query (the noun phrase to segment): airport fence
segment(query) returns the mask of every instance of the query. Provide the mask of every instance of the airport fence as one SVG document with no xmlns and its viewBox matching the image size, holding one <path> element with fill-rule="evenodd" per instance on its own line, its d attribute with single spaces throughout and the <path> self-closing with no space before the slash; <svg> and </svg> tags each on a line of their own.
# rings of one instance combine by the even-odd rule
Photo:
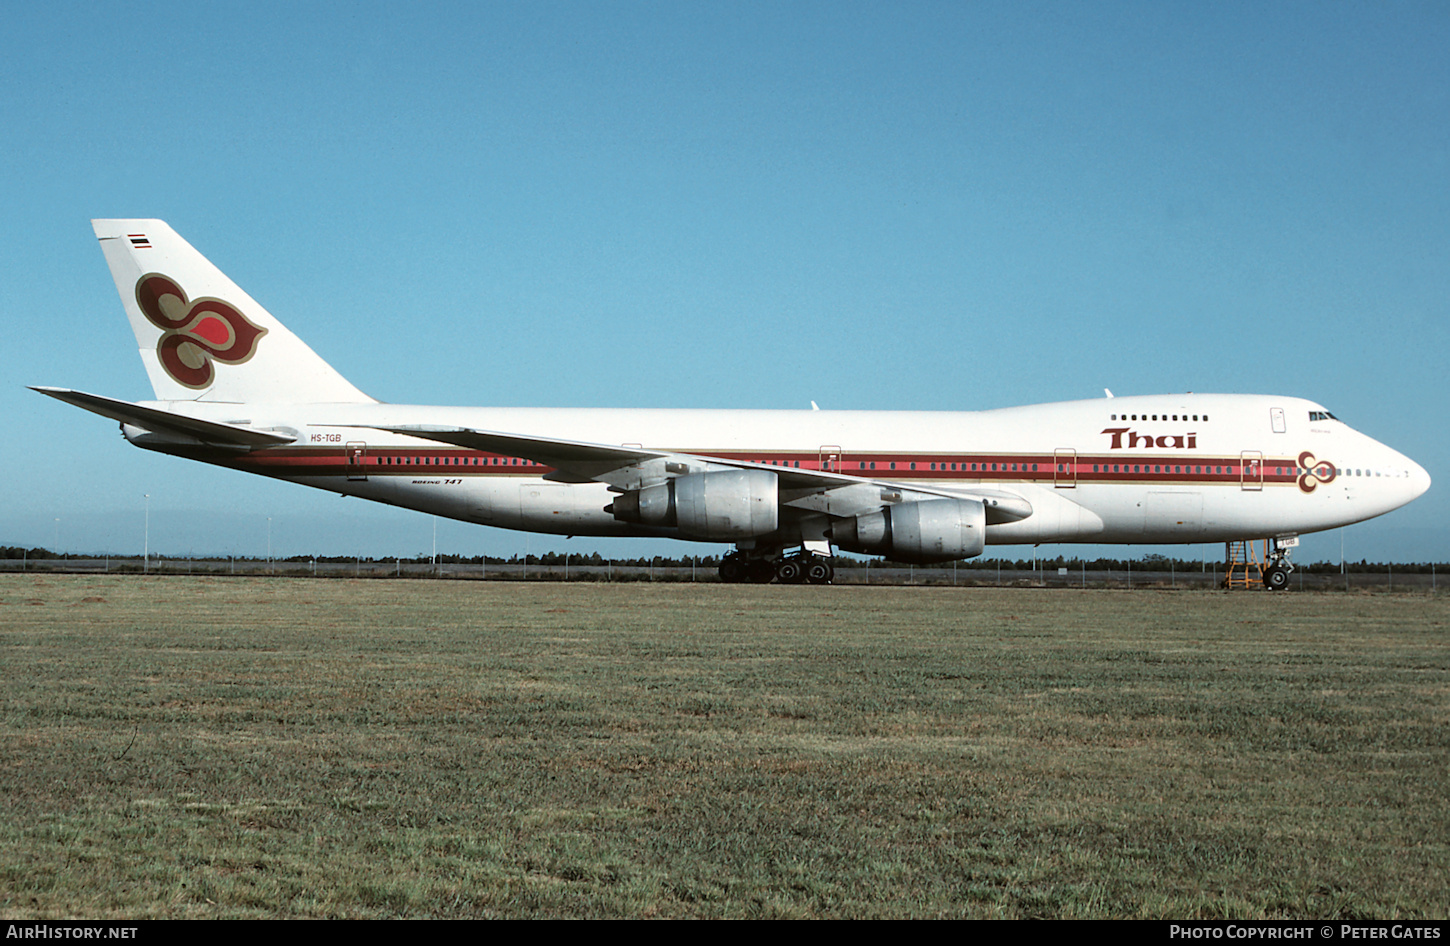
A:
<svg viewBox="0 0 1450 946">
<path fill-rule="evenodd" d="M 689 564 L 584 563 L 496 562 L 420 562 L 416 560 L 272 560 L 245 558 L 156 558 L 66 557 L 31 559 L 0 559 L 0 572 L 268 576 L 335 578 L 387 578 L 510 581 L 659 582 L 719 582 L 714 559 Z M 963 565 L 905 566 L 838 559 L 834 584 L 847 585 L 1159 589 L 1211 590 L 1222 586 L 1224 572 L 1221 563 L 1208 563 L 1201 569 L 1054 567 L 1034 569 Z M 1437 572 L 1397 571 L 1389 564 L 1382 570 L 1327 573 L 1298 568 L 1291 578 L 1290 589 L 1324 591 L 1441 592 Z"/>
</svg>

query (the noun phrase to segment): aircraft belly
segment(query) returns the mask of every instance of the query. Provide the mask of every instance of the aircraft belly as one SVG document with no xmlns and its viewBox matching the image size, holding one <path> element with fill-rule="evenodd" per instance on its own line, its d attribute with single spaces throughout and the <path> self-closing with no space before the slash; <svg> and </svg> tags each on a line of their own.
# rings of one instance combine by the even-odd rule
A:
<svg viewBox="0 0 1450 946">
<path fill-rule="evenodd" d="M 602 510 L 616 497 L 603 483 L 563 484 L 536 478 L 489 478 L 471 485 L 468 514 L 455 517 L 501 528 L 561 535 L 598 536 L 657 536 L 661 531 L 618 521 Z"/>
<path fill-rule="evenodd" d="M 1087 491 L 1050 489 L 1029 484 L 1011 484 L 1013 492 L 1021 494 L 1032 506 L 1032 514 L 1026 518 L 1015 522 L 989 524 L 986 528 L 987 544 L 1033 544 L 1043 542 L 1076 542 L 1093 540 L 1100 536 L 1105 527 L 1104 519 L 1083 500 L 1089 497 Z"/>
<path fill-rule="evenodd" d="M 513 477 L 383 476 L 373 475 L 365 480 L 344 480 L 335 476 L 283 477 L 291 482 L 440 516 L 506 529 L 566 535 L 599 536 L 650 536 L 673 535 L 673 530 L 643 527 L 617 521 L 602 509 L 615 497 L 603 483 L 559 484 L 536 478 Z"/>
<path fill-rule="evenodd" d="M 440 490 L 437 484 L 417 483 L 404 488 L 410 499 L 403 504 L 439 514 L 500 528 L 566 535 L 630 535 L 626 525 L 615 520 L 602 509 L 613 497 L 604 484 L 559 484 L 536 478 L 508 477 L 483 478 L 465 478 L 455 485 L 445 481 Z"/>
<path fill-rule="evenodd" d="M 1085 537 L 1089 542 L 1130 543 L 1153 542 L 1174 543 L 1205 541 L 1212 524 L 1212 503 L 1206 501 L 1202 490 L 1163 490 L 1146 492 L 1136 487 L 1082 484 L 1071 490 L 1080 504 L 1097 517 L 1100 527 L 1097 532 Z M 1084 541 L 1070 538 L 1064 541 Z"/>
<path fill-rule="evenodd" d="M 1336 486 L 1322 486 L 1308 493 L 1288 489 L 1256 491 L 1226 491 L 1216 498 L 1218 507 L 1214 515 L 1214 527 L 1208 539 L 1226 539 L 1310 533 L 1336 528 L 1377 515 L 1386 510 L 1366 510 L 1351 501 L 1347 491 Z"/>
<path fill-rule="evenodd" d="M 1281 491 L 1245 490 L 1236 486 L 1199 490 L 1151 490 L 1108 488 L 1102 491 L 1109 494 L 1093 507 L 1102 513 L 1106 525 L 1100 540 L 1117 543 L 1158 543 L 1169 544 L 1229 540 L 1310 531 L 1298 517 L 1280 508 Z"/>
<path fill-rule="evenodd" d="M 615 498 L 604 483 L 569 484 L 555 483 L 540 480 L 528 480 L 516 485 L 516 495 L 521 525 L 514 527 L 538 532 L 569 535 L 624 535 L 624 525 L 602 510 Z"/>
<path fill-rule="evenodd" d="M 1195 541 L 1206 532 L 1208 524 L 1204 514 L 1204 499 L 1201 492 L 1171 491 L 1154 491 L 1146 494 L 1142 507 L 1143 515 L 1143 535 L 1147 541 L 1174 542 L 1184 542 Z"/>
</svg>

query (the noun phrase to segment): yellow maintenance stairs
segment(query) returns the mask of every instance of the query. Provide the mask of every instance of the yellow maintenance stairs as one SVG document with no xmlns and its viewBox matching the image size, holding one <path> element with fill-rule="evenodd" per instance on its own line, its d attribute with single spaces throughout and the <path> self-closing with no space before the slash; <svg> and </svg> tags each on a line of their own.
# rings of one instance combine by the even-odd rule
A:
<svg viewBox="0 0 1450 946">
<path fill-rule="evenodd" d="M 1226 567 L 1223 587 L 1228 589 L 1243 588 L 1264 588 L 1271 591 L 1283 590 L 1287 588 L 1293 567 L 1281 550 L 1275 549 L 1279 556 L 1277 560 L 1271 556 L 1271 539 L 1226 542 Z"/>
<path fill-rule="evenodd" d="M 1260 541 L 1234 541 L 1226 543 L 1226 564 L 1224 587 L 1229 589 L 1259 587 L 1263 587 L 1263 577 L 1268 558 L 1268 540 Z"/>
</svg>

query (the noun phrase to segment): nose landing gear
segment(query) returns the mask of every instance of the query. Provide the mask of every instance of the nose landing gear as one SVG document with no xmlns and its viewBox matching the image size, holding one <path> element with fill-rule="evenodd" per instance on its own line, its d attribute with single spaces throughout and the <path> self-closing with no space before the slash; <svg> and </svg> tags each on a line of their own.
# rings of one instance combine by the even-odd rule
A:
<svg viewBox="0 0 1450 946">
<path fill-rule="evenodd" d="M 1288 588 L 1294 565 L 1290 559 L 1290 550 L 1299 543 L 1297 537 L 1292 539 L 1274 539 L 1269 542 L 1268 561 L 1262 573 L 1263 585 L 1267 591 L 1282 591 Z"/>
<path fill-rule="evenodd" d="M 1288 536 L 1273 539 L 1257 540 L 1239 540 L 1226 543 L 1225 575 L 1223 585 L 1227 589 L 1261 587 L 1270 591 L 1282 591 L 1288 588 L 1294 567 L 1289 558 L 1290 551 L 1299 544 L 1297 536 Z"/>
</svg>

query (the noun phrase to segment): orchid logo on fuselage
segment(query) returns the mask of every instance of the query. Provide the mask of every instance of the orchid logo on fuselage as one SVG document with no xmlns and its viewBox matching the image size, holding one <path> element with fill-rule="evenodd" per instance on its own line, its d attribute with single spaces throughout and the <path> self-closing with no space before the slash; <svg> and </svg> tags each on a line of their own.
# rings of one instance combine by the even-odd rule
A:
<svg viewBox="0 0 1450 946">
<path fill-rule="evenodd" d="M 232 305 L 220 299 L 205 297 L 190 301 L 185 292 L 173 279 L 160 274 L 152 273 L 141 276 L 134 291 L 139 308 L 150 322 L 164 331 L 157 344 L 157 355 L 165 371 L 180 384 L 195 389 L 209 388 L 214 379 L 213 360 L 228 364 L 243 364 L 255 354 L 258 341 L 268 331 L 253 324 Z"/>
<path fill-rule="evenodd" d="M 1330 462 L 1317 460 L 1312 452 L 1304 451 L 1298 456 L 1298 462 L 1300 473 L 1297 479 L 1298 488 L 1307 493 L 1313 492 L 1318 484 L 1327 484 L 1333 482 L 1337 476 L 1337 468 Z"/>
</svg>

